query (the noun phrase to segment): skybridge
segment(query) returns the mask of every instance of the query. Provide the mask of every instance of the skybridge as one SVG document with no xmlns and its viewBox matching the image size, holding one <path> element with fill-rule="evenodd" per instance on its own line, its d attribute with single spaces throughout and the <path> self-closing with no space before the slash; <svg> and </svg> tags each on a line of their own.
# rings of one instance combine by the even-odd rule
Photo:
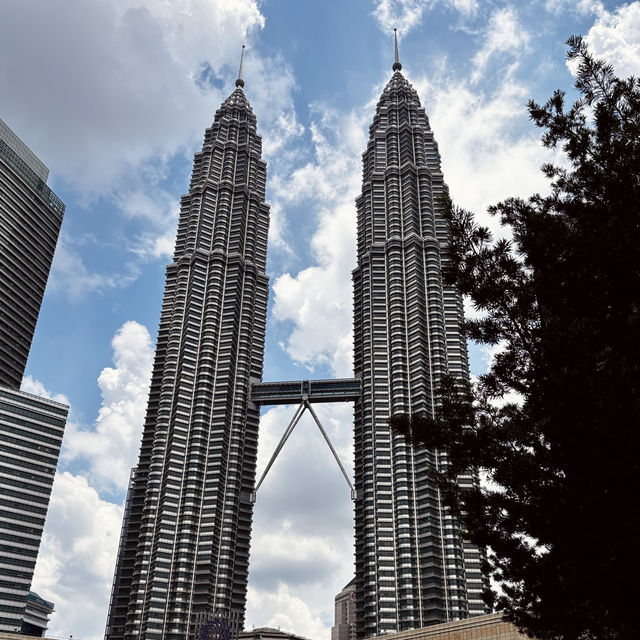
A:
<svg viewBox="0 0 640 640">
<path fill-rule="evenodd" d="M 359 398 L 361 391 L 361 381 L 357 378 L 348 378 L 344 379 L 287 381 L 281 382 L 260 382 L 251 384 L 250 400 L 259 405 L 271 405 L 299 403 L 306 399 L 311 403 L 324 402 L 352 402 Z"/>
<path fill-rule="evenodd" d="M 355 490 L 325 430 L 312 406 L 313 403 L 348 402 L 355 402 L 361 396 L 361 382 L 357 377 L 331 380 L 310 380 L 271 382 L 252 382 L 250 386 L 250 400 L 257 405 L 271 405 L 298 404 L 297 408 L 270 460 L 250 497 L 252 504 L 256 499 L 256 494 L 279 453 L 306 410 L 310 413 L 329 447 L 351 491 L 351 498 L 355 499 L 356 495 Z"/>
</svg>

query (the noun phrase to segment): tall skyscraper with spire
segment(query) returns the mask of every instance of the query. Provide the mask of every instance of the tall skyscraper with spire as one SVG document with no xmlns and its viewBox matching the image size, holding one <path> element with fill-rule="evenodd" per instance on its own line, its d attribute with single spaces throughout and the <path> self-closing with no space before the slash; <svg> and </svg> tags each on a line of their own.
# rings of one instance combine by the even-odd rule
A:
<svg viewBox="0 0 640 640">
<path fill-rule="evenodd" d="M 402 437 L 391 432 L 387 420 L 392 414 L 421 412 L 432 415 L 437 406 L 437 387 L 444 372 L 463 378 L 469 375 L 465 340 L 459 328 L 464 315 L 460 295 L 442 282 L 442 268 L 447 258 L 448 225 L 442 215 L 441 197 L 446 191 L 437 144 L 417 94 L 401 72 L 396 40 L 396 55 L 392 76 L 378 102 L 363 160 L 363 187 L 357 202 L 357 266 L 353 273 L 354 293 L 354 369 L 362 384 L 362 395 L 355 408 L 356 562 L 357 624 L 358 638 L 366 638 L 488 612 L 480 596 L 486 583 L 480 569 L 484 553 L 461 539 L 457 522 L 444 506 L 438 489 L 428 472 L 448 464 L 441 452 L 410 448 Z M 478 478 L 470 472 L 460 482 L 475 483 Z"/>
<path fill-rule="evenodd" d="M 223 619 L 237 632 L 243 629 L 252 517 L 250 497 L 254 487 L 259 413 L 248 397 L 250 380 L 262 377 L 268 286 L 266 261 L 269 209 L 265 201 L 266 165 L 261 158 L 261 139 L 256 130 L 256 119 L 243 91 L 242 61 L 235 91 L 222 103 L 205 135 L 202 150 L 195 155 L 189 192 L 183 197 L 173 261 L 168 267 L 151 386 L 138 466 L 132 476 L 106 632 L 106 639 L 182 640 L 195 638 L 204 622 L 213 616 Z"/>
<path fill-rule="evenodd" d="M 183 197 L 174 257 L 167 274 L 150 394 L 138 465 L 131 474 L 106 632 L 106 640 L 194 640 L 203 624 L 215 616 L 239 633 L 244 623 L 259 417 L 257 404 L 301 403 L 272 460 L 305 410 L 314 402 L 355 400 L 356 637 L 367 638 L 486 613 L 480 594 L 487 585 L 480 568 L 485 552 L 461 540 L 457 520 L 448 512 L 428 472 L 448 464 L 442 453 L 411 448 L 388 428 L 390 414 L 436 411 L 438 383 L 444 373 L 468 378 L 466 344 L 460 330 L 463 313 L 460 295 L 442 282 L 442 268 L 447 259 L 448 230 L 439 198 L 446 192 L 437 145 L 416 92 L 401 73 L 396 41 L 394 72 L 378 103 L 363 161 L 363 189 L 357 200 L 358 259 L 354 273 L 354 358 L 356 379 L 261 383 L 268 289 L 266 259 L 269 210 L 265 202 L 266 170 L 255 118 L 243 92 L 242 61 L 236 88 L 216 113 L 201 150 L 195 157 L 189 193 Z M 478 483 L 477 475 L 470 473 L 459 479 L 463 483 Z"/>
</svg>

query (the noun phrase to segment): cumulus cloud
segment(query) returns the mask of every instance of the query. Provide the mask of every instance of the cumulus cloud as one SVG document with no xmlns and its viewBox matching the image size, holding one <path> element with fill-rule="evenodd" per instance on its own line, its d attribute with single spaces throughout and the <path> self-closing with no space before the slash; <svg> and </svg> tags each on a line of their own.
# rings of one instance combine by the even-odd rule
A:
<svg viewBox="0 0 640 640">
<path fill-rule="evenodd" d="M 96 490 L 89 485 L 86 478 L 66 472 L 56 474 L 32 586 L 42 597 L 55 603 L 55 610 L 47 634 L 59 637 L 80 637 L 84 640 L 100 640 L 104 634 L 108 601 L 114 570 L 117 546 L 121 527 L 122 508 L 100 498 Z"/>
<path fill-rule="evenodd" d="M 586 39 L 596 57 L 602 57 L 614 66 L 615 72 L 621 77 L 636 76 L 640 75 L 640 43 L 638 36 L 640 29 L 640 2 L 636 1 L 617 8 L 614 12 L 602 11 L 588 33 Z"/>
<path fill-rule="evenodd" d="M 422 77 L 415 81 L 419 94 L 428 97 L 427 111 L 441 151 L 444 175 L 455 203 L 478 214 L 482 223 L 488 224 L 496 234 L 501 232 L 497 219 L 485 215 L 487 207 L 509 196 L 527 197 L 537 192 L 548 190 L 548 182 L 539 169 L 544 162 L 559 161 L 559 153 L 553 153 L 540 144 L 538 130 L 531 126 L 527 116 L 526 104 L 529 94 L 528 87 L 506 76 L 493 92 L 476 89 L 468 82 L 450 82 L 446 75 L 430 78 Z"/>
<path fill-rule="evenodd" d="M 273 288 L 275 299 L 273 313 L 277 320 L 293 323 L 293 330 L 283 347 L 293 359 L 312 368 L 318 365 L 329 365 L 338 376 L 352 375 L 351 350 L 351 286 L 350 273 L 355 265 L 355 225 L 356 219 L 354 199 L 359 190 L 360 172 L 360 155 L 365 145 L 365 116 L 359 112 L 341 113 L 323 106 L 316 106 L 311 130 L 314 149 L 314 159 L 294 171 L 289 177 L 276 179 L 271 188 L 275 204 L 279 207 L 306 202 L 315 211 L 318 224 L 311 240 L 311 249 L 316 263 L 294 275 L 286 273 L 276 279 Z"/>
<path fill-rule="evenodd" d="M 92 0 L 38 1 L 11 4 L 4 10 L 0 38 L 0 57 L 14 62 L 1 68 L 0 77 L 4 89 L 0 101 L 4 119 L 31 144 L 60 177 L 78 189 L 94 193 L 105 193 L 151 158 L 166 158 L 184 145 L 192 146 L 224 94 L 199 81 L 206 64 L 212 69 L 215 82 L 219 87 L 221 74 L 228 76 L 227 66 L 236 64 L 241 41 L 263 27 L 264 21 L 255 1 L 191 0 L 186 3 L 167 3 L 160 0 L 121 0 L 109 3 Z"/>
<path fill-rule="evenodd" d="M 124 273 L 101 273 L 85 266 L 70 237 L 60 249 L 54 266 L 52 290 L 78 299 L 90 293 L 126 286 L 139 277 L 139 262 L 154 259 L 167 259 L 172 254 L 178 201 L 172 184 L 170 195 L 162 188 L 176 162 L 188 162 L 192 152 L 200 146 L 203 129 L 211 123 L 213 114 L 232 89 L 242 41 L 248 43 L 244 72 L 247 94 L 259 119 L 266 159 L 287 156 L 289 146 L 304 132 L 293 107 L 296 84 L 289 64 L 280 55 L 265 56 L 252 44 L 265 22 L 256 0 L 192 0 L 168 3 L 161 0 L 119 0 L 108 3 L 91 0 L 36 0 L 26 3 L 13 3 L 4 11 L 0 29 L 0 57 L 13 62 L 0 68 L 0 111 L 7 122 L 52 169 L 51 185 L 73 192 L 79 203 L 88 208 L 102 197 L 121 220 L 133 222 L 124 248 L 133 255 Z M 270 238 L 279 244 L 278 219 L 275 215 Z"/>
<path fill-rule="evenodd" d="M 301 598 L 291 594 L 289 587 L 282 583 L 275 592 L 260 590 L 250 585 L 248 590 L 247 605 L 247 619 L 249 626 L 265 626 L 276 628 L 295 633 L 304 637 L 316 639 L 326 637 L 327 631 L 322 619 L 318 616 L 313 614 L 307 603 Z M 255 609 L 260 609 L 262 621 L 257 625 L 252 622 Z"/>
<path fill-rule="evenodd" d="M 67 427 L 62 450 L 62 461 L 67 464 L 74 461 L 84 466 L 92 485 L 104 491 L 122 490 L 126 488 L 130 469 L 136 463 L 147 401 L 153 354 L 151 339 L 146 328 L 138 323 L 129 320 L 120 328 L 112 340 L 115 367 L 104 367 L 97 381 L 102 395 L 102 404 L 93 428 L 87 429 L 71 423 Z"/>
<path fill-rule="evenodd" d="M 311 416 L 306 413 L 283 448 L 258 492 L 254 514 L 247 616 L 249 626 L 277 626 L 314 639 L 328 638 L 333 621 L 333 598 L 353 576 L 353 519 L 349 488 Z M 350 404 L 315 405 L 316 411 L 350 477 L 352 477 L 353 444 L 352 440 L 353 408 Z M 272 408 L 262 416 L 258 454 L 258 472 L 260 476 L 295 410 L 293 406 Z"/>
<path fill-rule="evenodd" d="M 0 100 L 3 117 L 52 169 L 53 184 L 60 179 L 79 194 L 85 206 L 101 195 L 113 200 L 115 211 L 127 219 L 136 218 L 136 230 L 126 247 L 139 259 L 165 259 L 172 254 L 176 212 L 176 193 L 168 196 L 159 185 L 166 176 L 168 162 L 177 155 L 188 157 L 199 145 L 204 127 L 210 124 L 214 112 L 231 89 L 242 42 L 248 42 L 244 73 L 246 92 L 258 116 L 267 160 L 286 151 L 286 147 L 305 131 L 296 116 L 292 96 L 297 87 L 289 65 L 280 56 L 266 57 L 250 45 L 265 22 L 255 0 L 191 0 L 181 3 L 167 3 L 161 0 L 120 0 L 110 3 L 88 0 L 57 1 L 37 0 L 27 3 L 14 3 L 4 12 L 0 30 L 0 57 L 14 61 L 0 70 L 0 82 L 4 88 Z M 122 274 L 93 273 L 68 244 L 59 251 L 52 290 L 65 292 L 76 299 L 92 292 L 126 285 L 138 276 L 134 269 Z M 36 55 L 31 43 L 36 41 L 47 56 Z M 277 218 L 272 226 L 272 239 L 279 240 Z"/>
<path fill-rule="evenodd" d="M 130 468 L 136 463 L 147 398 L 153 353 L 150 336 L 146 328 L 135 322 L 126 322 L 113 337 L 114 366 L 103 368 L 98 380 L 102 396 L 102 405 L 93 428 L 83 427 L 68 420 L 64 437 L 59 469 L 74 465 L 81 473 L 62 471 L 56 474 L 32 587 L 39 594 L 55 603 L 56 609 L 48 632 L 53 635 L 67 637 L 73 634 L 86 640 L 97 640 L 103 636 L 121 526 L 122 507 L 99 494 L 117 493 L 119 498 L 127 484 Z M 39 381 L 27 376 L 21 385 L 24 391 L 69 404 L 65 396 L 51 392 Z"/>
</svg>

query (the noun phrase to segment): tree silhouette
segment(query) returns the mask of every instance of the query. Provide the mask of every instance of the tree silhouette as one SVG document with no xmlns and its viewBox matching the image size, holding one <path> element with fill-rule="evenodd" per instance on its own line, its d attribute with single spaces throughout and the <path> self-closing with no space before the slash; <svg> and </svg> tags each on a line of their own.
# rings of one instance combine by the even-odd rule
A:
<svg viewBox="0 0 640 640">
<path fill-rule="evenodd" d="M 440 410 L 435 419 L 419 415 L 393 417 L 390 424 L 415 444 L 444 449 L 451 463 L 437 478 L 449 504 L 458 513 L 467 538 L 491 549 L 488 569 L 502 590 L 486 595 L 505 617 L 539 639 L 594 640 L 640 638 L 639 619 L 635 610 L 638 580 L 638 500 L 640 409 L 640 91 L 636 78 L 619 79 L 609 64 L 593 57 L 580 36 L 568 39 L 568 58 L 577 68 L 575 87 L 582 96 L 566 111 L 563 91 L 556 91 L 545 105 L 529 102 L 530 117 L 543 131 L 543 145 L 564 150 L 568 166 L 545 165 L 542 169 L 551 182 L 551 195 L 507 200 L 489 209 L 510 230 L 511 240 L 493 239 L 488 229 L 477 225 L 472 214 L 447 203 L 451 231 L 450 264 L 446 276 L 485 316 L 464 323 L 469 339 L 498 347 L 489 371 L 471 388 L 463 380 L 442 379 Z M 459 488 L 454 479 L 467 468 L 479 468 L 488 480 L 479 488 Z"/>
</svg>

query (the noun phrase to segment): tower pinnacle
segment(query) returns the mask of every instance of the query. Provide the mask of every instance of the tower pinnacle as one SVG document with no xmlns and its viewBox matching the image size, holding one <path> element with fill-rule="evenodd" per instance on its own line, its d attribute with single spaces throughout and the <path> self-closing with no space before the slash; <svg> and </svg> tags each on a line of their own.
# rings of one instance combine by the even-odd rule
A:
<svg viewBox="0 0 640 640">
<path fill-rule="evenodd" d="M 240 88 L 244 87 L 244 80 L 242 79 L 243 67 L 243 61 L 245 45 L 242 45 L 241 58 L 238 76 L 237 80 L 236 78 L 235 86 Z"/>
<path fill-rule="evenodd" d="M 393 72 L 394 71 L 399 71 L 402 69 L 402 65 L 399 61 L 398 46 L 397 33 L 397 29 L 394 28 L 394 33 L 395 55 L 395 61 L 392 67 Z"/>
</svg>

